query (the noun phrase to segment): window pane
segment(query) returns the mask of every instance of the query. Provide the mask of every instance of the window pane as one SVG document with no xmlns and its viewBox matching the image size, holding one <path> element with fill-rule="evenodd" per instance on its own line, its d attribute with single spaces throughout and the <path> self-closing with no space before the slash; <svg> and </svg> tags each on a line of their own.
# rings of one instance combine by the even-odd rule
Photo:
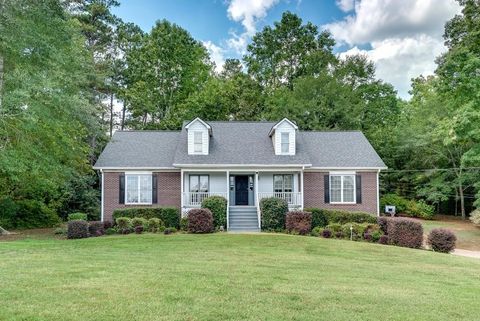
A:
<svg viewBox="0 0 480 321">
<path fill-rule="evenodd" d="M 341 176 L 330 176 L 330 201 L 333 202 L 341 202 Z"/>
<path fill-rule="evenodd" d="M 201 175 L 203 176 L 200 176 L 200 189 L 199 187 L 200 192 L 208 192 L 209 182 L 209 177 L 205 175 Z"/>
<path fill-rule="evenodd" d="M 350 175 L 348 176 L 343 176 L 343 202 L 354 202 L 354 176 Z"/>
<path fill-rule="evenodd" d="M 281 152 L 284 153 L 288 153 L 289 151 L 289 133 L 281 133 Z"/>
<path fill-rule="evenodd" d="M 203 133 L 199 131 L 195 131 L 194 134 L 194 152 L 202 152 L 203 142 L 202 143 Z"/>
<path fill-rule="evenodd" d="M 199 179 L 198 175 L 190 175 L 189 180 L 190 180 L 189 184 L 190 188 L 190 192 L 198 192 L 199 190 Z"/>
<path fill-rule="evenodd" d="M 132 175 L 126 175 L 126 202 L 129 203 L 138 203 L 138 176 Z"/>
<path fill-rule="evenodd" d="M 151 203 L 152 201 L 152 176 L 150 175 L 141 175 L 139 176 L 140 182 L 140 203 Z"/>
<path fill-rule="evenodd" d="M 282 192 L 283 190 L 283 179 L 282 175 L 274 175 L 274 192 Z"/>
<path fill-rule="evenodd" d="M 290 175 L 284 175 L 284 192 L 292 192 L 293 190 L 293 175 L 289 174 Z"/>
</svg>

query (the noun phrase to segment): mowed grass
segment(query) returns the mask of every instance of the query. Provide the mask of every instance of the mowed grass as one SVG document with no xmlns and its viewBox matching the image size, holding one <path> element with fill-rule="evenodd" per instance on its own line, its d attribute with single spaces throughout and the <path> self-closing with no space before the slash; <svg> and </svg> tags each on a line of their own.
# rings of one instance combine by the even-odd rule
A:
<svg viewBox="0 0 480 321">
<path fill-rule="evenodd" d="M 404 320 L 478 320 L 480 313 L 480 260 L 418 250 L 339 240 L 271 234 L 152 235 L 145 234 L 94 238 L 79 240 L 41 240 L 29 239 L 0 243 L 0 320 L 117 320 Z"/>
</svg>

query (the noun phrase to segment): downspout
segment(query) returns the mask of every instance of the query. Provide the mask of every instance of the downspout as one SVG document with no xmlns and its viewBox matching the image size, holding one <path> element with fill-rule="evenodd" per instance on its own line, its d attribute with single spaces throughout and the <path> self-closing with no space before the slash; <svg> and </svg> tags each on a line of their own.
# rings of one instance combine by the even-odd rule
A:
<svg viewBox="0 0 480 321">
<path fill-rule="evenodd" d="M 182 168 L 181 170 L 181 209 L 180 207 L 181 213 L 181 217 L 184 217 L 184 173 Z"/>
<path fill-rule="evenodd" d="M 301 209 L 303 212 L 304 208 L 304 171 L 305 167 L 303 164 L 302 168 L 300 181 L 301 197 Z"/>
<path fill-rule="evenodd" d="M 377 187 L 377 204 L 376 202 L 377 206 L 376 205 L 377 209 L 377 216 L 380 216 L 380 208 L 379 197 L 380 199 L 379 194 L 380 194 L 379 189 L 379 178 L 380 168 L 379 170 L 378 168 L 376 177 Z"/>
</svg>

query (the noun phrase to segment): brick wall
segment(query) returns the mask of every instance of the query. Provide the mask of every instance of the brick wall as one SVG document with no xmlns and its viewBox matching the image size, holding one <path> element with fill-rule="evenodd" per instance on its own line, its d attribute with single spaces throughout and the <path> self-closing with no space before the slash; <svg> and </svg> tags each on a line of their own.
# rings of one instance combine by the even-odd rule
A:
<svg viewBox="0 0 480 321">
<path fill-rule="evenodd" d="M 180 208 L 181 204 L 181 179 L 180 172 L 157 172 L 158 186 L 157 194 L 158 202 L 157 204 L 153 204 L 152 206 L 172 206 Z M 104 220 L 112 220 L 112 214 L 115 209 L 127 207 L 133 207 L 137 205 L 131 205 L 119 204 L 119 180 L 120 172 L 104 172 Z M 140 205 L 144 207 L 149 205 Z"/>
<path fill-rule="evenodd" d="M 324 175 L 328 175 L 328 172 L 304 172 L 304 207 L 306 208 L 313 207 L 331 209 L 336 209 L 352 211 L 362 211 L 377 214 L 377 185 L 376 172 L 358 172 L 358 174 L 362 176 L 362 204 L 326 204 L 324 201 Z"/>
</svg>

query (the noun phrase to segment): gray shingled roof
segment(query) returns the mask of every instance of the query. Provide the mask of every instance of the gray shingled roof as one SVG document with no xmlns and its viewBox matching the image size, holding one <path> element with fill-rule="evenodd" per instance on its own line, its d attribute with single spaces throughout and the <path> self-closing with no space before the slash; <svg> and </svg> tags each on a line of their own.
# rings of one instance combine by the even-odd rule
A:
<svg viewBox="0 0 480 321">
<path fill-rule="evenodd" d="M 178 142 L 180 131 L 116 131 L 114 135 L 101 154 L 94 167 L 95 168 L 106 167 L 111 168 L 116 167 L 120 168 L 133 167 L 172 167 L 173 159 Z"/>
<path fill-rule="evenodd" d="M 275 155 L 272 142 L 268 134 L 275 122 L 214 122 L 207 122 L 212 128 L 213 134 L 210 138 L 210 144 L 209 155 L 187 155 L 187 134 L 185 128 L 181 132 L 163 131 L 122 131 L 116 132 L 96 163 L 94 168 L 115 168 L 130 167 L 147 168 L 170 167 L 186 165 L 292 165 L 301 165 L 317 167 L 340 167 L 353 168 L 366 167 L 371 168 L 386 167 L 371 145 L 362 133 L 357 131 L 335 132 L 298 132 L 296 142 L 296 155 L 292 156 Z"/>
</svg>

